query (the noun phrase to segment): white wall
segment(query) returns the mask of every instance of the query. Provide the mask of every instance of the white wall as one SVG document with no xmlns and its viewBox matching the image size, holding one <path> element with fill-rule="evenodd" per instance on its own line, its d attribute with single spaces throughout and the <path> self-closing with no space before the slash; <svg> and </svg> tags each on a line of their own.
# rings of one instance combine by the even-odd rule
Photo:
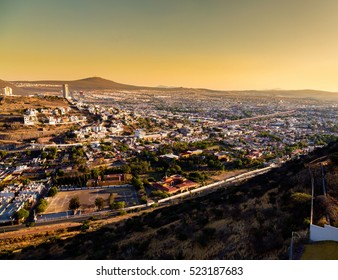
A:
<svg viewBox="0 0 338 280">
<path fill-rule="evenodd" d="M 313 241 L 328 241 L 326 240 L 337 241 L 338 243 L 338 228 L 327 225 L 326 225 L 323 227 L 318 226 L 311 224 L 310 227 L 310 240 Z"/>
</svg>

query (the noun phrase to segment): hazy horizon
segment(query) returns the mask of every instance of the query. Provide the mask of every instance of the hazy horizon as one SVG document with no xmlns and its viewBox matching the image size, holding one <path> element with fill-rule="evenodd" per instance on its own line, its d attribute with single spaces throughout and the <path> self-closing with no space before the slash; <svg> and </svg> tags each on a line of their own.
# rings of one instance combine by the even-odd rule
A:
<svg viewBox="0 0 338 280">
<path fill-rule="evenodd" d="M 0 78 L 8 81 L 23 80 L 74 80 L 97 76 L 120 83 L 155 87 L 159 85 L 224 90 L 293 90 L 311 89 L 338 92 L 338 84 L 336 74 L 338 70 L 338 39 L 334 36 L 338 22 L 336 15 L 338 11 L 338 2 L 331 0 L 270 1 L 266 0 L 250 1 L 195 0 L 177 1 L 133 0 L 117 1 L 91 1 L 87 0 L 59 1 L 44 0 L 19 1 L 0 0 L 0 34 L 2 43 L 0 47 Z"/>
<path fill-rule="evenodd" d="M 290 88 L 292 89 L 284 88 L 270 88 L 254 89 L 246 88 L 240 89 L 242 88 L 236 89 L 218 89 L 202 87 L 186 87 L 178 85 L 151 85 L 141 84 L 143 85 L 132 83 L 125 84 L 127 83 L 121 83 L 115 80 L 111 80 L 104 77 L 93 76 L 91 77 L 81 77 L 78 79 L 72 79 L 68 80 L 64 79 L 39 79 L 31 80 L 25 79 L 8 81 L 10 80 L 5 80 L 5 81 L 10 83 L 23 82 L 32 82 L 30 83 L 39 82 L 74 82 L 91 79 L 96 79 L 96 78 L 105 80 L 113 82 L 119 84 L 124 84 L 128 86 L 144 87 L 155 88 L 180 88 L 203 89 L 207 90 L 224 92 L 229 91 L 235 91 L 242 92 L 249 91 L 247 92 L 254 91 L 261 92 L 286 91 L 284 92 L 293 91 L 305 91 L 324 92 L 336 94 L 338 91 L 328 91 L 320 89 L 308 88 Z"/>
</svg>

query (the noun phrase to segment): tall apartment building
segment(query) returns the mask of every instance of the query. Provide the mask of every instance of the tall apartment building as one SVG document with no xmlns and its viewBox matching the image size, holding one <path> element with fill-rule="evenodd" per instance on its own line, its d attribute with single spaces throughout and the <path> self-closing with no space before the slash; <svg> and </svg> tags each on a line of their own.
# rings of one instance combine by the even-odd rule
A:
<svg viewBox="0 0 338 280">
<path fill-rule="evenodd" d="M 68 84 L 64 84 L 63 87 L 63 97 L 67 99 L 70 98 L 69 87 L 68 89 Z"/>
</svg>

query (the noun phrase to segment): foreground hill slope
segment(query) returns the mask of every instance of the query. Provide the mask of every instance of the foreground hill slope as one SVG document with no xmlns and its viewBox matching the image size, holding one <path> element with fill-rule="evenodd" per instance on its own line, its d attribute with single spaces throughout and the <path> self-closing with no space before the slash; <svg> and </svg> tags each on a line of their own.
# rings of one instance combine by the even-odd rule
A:
<svg viewBox="0 0 338 280">
<path fill-rule="evenodd" d="M 172 206 L 155 210 L 93 231 L 88 231 L 71 238 L 62 240 L 56 236 L 48 236 L 48 243 L 36 246 L 31 246 L 18 253 L 3 252 L 0 258 L 29 259 L 286 259 L 292 231 L 296 231 L 306 237 L 310 212 L 310 201 L 303 197 L 308 197 L 311 192 L 309 171 L 306 164 L 313 159 L 338 152 L 338 143 L 334 143 L 325 148 L 316 151 L 310 155 L 286 164 L 282 167 L 255 178 L 241 185 L 228 188 Z M 337 171 L 337 165 L 333 170 Z"/>
</svg>

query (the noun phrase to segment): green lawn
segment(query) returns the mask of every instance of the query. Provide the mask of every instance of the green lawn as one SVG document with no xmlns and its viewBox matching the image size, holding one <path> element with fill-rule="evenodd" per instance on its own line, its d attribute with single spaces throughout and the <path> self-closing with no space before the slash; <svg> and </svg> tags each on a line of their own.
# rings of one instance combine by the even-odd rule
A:
<svg viewBox="0 0 338 280">
<path fill-rule="evenodd" d="M 338 242 L 328 241 L 324 241 L 326 242 L 318 242 L 311 244 L 309 244 L 305 245 L 305 250 L 301 258 L 303 260 L 338 260 Z"/>
</svg>

